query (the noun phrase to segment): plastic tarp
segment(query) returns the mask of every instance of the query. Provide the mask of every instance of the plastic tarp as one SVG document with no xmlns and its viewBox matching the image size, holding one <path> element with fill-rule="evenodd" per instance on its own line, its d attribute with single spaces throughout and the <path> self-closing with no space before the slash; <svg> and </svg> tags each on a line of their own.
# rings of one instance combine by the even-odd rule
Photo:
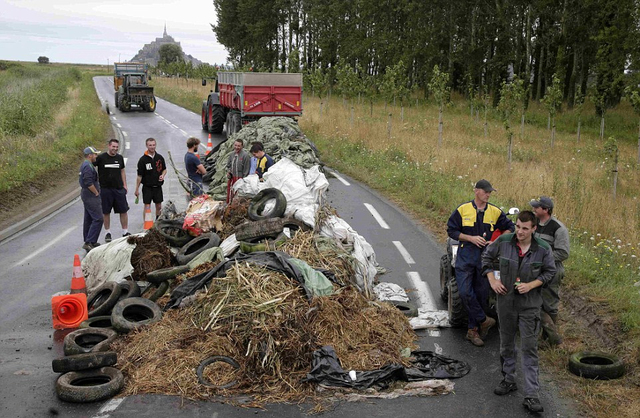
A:
<svg viewBox="0 0 640 418">
<path fill-rule="evenodd" d="M 223 250 L 219 247 L 213 247 L 203 251 L 190 261 L 187 265 L 190 269 L 194 269 L 202 264 L 216 260 L 220 262 L 224 261 L 224 254 Z"/>
<path fill-rule="evenodd" d="M 191 200 L 188 205 L 183 225 L 183 229 L 189 232 L 190 235 L 197 236 L 210 231 L 218 231 L 222 230 L 222 218 L 225 205 L 225 201 L 217 201 L 205 194 L 196 197 Z"/>
<path fill-rule="evenodd" d="M 408 302 L 409 298 L 403 288 L 397 284 L 385 282 L 381 282 L 375 286 L 373 290 L 378 300 L 383 301 L 389 301 Z"/>
<path fill-rule="evenodd" d="M 91 291 L 108 281 L 122 280 L 131 275 L 134 269 L 130 261 L 135 245 L 127 243 L 127 237 L 122 237 L 109 243 L 98 246 L 89 252 L 83 259 L 81 264 L 88 292 Z"/>
<path fill-rule="evenodd" d="M 316 165 L 307 169 L 303 168 L 287 158 L 283 158 L 271 167 L 268 172 L 264 174 L 264 182 L 259 182 L 258 175 L 251 175 L 236 182 L 233 187 L 233 191 L 248 197 L 254 196 L 264 189 L 269 188 L 275 188 L 281 191 L 287 199 L 287 207 L 284 216 L 292 216 L 310 226 L 314 226 L 316 213 L 329 184 L 325 176 L 320 170 L 320 166 Z"/>
<path fill-rule="evenodd" d="M 429 311 L 421 309 L 418 309 L 418 316 L 414 317 L 409 320 L 410 324 L 414 330 L 441 327 L 450 327 L 449 312 L 444 310 Z"/>
<path fill-rule="evenodd" d="M 304 281 L 307 288 L 311 293 L 313 297 L 318 296 L 327 296 L 333 294 L 333 285 L 322 272 L 314 269 L 302 260 L 290 257 L 289 262 L 297 266 L 301 271 L 304 276 Z"/>
</svg>

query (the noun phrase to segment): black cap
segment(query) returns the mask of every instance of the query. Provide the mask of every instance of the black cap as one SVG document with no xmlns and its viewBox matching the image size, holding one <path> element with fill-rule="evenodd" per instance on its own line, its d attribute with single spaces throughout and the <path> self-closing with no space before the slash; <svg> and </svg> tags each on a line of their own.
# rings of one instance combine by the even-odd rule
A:
<svg viewBox="0 0 640 418">
<path fill-rule="evenodd" d="M 553 209 L 554 205 L 552 200 L 550 197 L 544 196 L 540 196 L 539 198 L 533 199 L 529 202 L 532 207 L 535 208 L 541 207 L 545 209 Z"/>
<path fill-rule="evenodd" d="M 482 179 L 476 183 L 475 188 L 484 190 L 485 192 L 489 192 L 496 191 L 496 189 L 492 187 L 488 180 Z"/>
</svg>

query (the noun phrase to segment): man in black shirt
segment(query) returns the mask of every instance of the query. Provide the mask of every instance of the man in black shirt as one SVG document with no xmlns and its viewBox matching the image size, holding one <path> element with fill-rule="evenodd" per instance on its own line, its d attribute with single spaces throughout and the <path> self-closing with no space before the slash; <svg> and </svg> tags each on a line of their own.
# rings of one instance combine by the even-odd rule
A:
<svg viewBox="0 0 640 418">
<path fill-rule="evenodd" d="M 130 235 L 128 231 L 128 213 L 129 208 L 126 197 L 127 187 L 124 158 L 118 152 L 120 142 L 116 139 L 110 139 L 108 145 L 108 150 L 97 157 L 95 164 L 98 170 L 99 177 L 99 181 L 101 188 L 102 208 L 104 220 L 105 238 L 105 242 L 110 242 L 112 239 L 110 228 L 110 214 L 111 210 L 119 214 L 124 237 Z"/>
<path fill-rule="evenodd" d="M 166 164 L 163 156 L 156 152 L 156 140 L 150 137 L 146 139 L 146 144 L 147 150 L 139 160 L 137 166 L 137 181 L 134 196 L 139 197 L 139 185 L 143 184 L 142 191 L 144 207 L 144 213 L 149 209 L 152 201 L 155 203 L 156 220 L 159 216 L 161 211 L 163 198 L 162 187 L 167 170 Z"/>
</svg>

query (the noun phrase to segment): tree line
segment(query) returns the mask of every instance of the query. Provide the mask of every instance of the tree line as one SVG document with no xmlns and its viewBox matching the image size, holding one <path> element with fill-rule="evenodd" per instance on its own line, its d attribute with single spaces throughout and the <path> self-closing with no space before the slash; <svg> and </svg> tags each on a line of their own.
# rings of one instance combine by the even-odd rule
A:
<svg viewBox="0 0 640 418">
<path fill-rule="evenodd" d="M 210 25 L 218 40 L 229 51 L 229 62 L 237 68 L 264 71 L 303 72 L 324 77 L 329 86 L 333 86 L 344 67 L 351 70 L 365 89 L 379 92 L 387 72 L 402 70 L 407 91 L 420 90 L 426 94 L 436 66 L 449 75 L 448 82 L 450 88 L 467 96 L 490 94 L 494 106 L 499 103 L 502 84 L 515 76 L 524 81 L 525 101 L 542 99 L 557 78 L 563 100 L 571 107 L 589 90 L 597 97 L 596 110 L 600 115 L 620 102 L 626 86 L 638 82 L 636 75 L 640 50 L 638 0 L 381 0 L 213 0 L 218 23 Z"/>
</svg>

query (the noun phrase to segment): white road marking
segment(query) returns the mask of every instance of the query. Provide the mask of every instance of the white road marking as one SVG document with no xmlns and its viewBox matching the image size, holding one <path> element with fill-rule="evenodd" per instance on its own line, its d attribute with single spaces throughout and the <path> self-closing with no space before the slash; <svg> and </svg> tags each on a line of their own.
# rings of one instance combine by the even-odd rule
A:
<svg viewBox="0 0 640 418">
<path fill-rule="evenodd" d="M 115 120 L 114 121 L 118 119 L 114 116 L 110 117 L 113 119 L 111 120 Z"/>
<path fill-rule="evenodd" d="M 16 263 L 14 267 L 25 263 L 30 260 L 39 255 L 43 252 L 47 250 L 65 237 L 70 233 L 78 227 L 74 226 L 61 233 L 56 238 L 49 242 L 45 245 L 28 256 Z"/>
<path fill-rule="evenodd" d="M 122 128 L 121 124 L 118 123 L 116 124 L 118 128 Z"/>
<path fill-rule="evenodd" d="M 179 129 L 179 127 L 172 123 L 171 122 L 171 126 L 177 129 Z"/>
<path fill-rule="evenodd" d="M 350 183 L 341 176 L 335 171 L 331 170 L 329 170 L 332 175 L 345 185 L 350 187 Z"/>
<path fill-rule="evenodd" d="M 438 309 L 434 299 L 428 287 L 424 281 L 422 281 L 420 276 L 418 272 L 407 272 L 407 276 L 409 280 L 417 291 L 417 295 L 421 305 L 419 308 L 428 311 L 434 311 Z"/>
<path fill-rule="evenodd" d="M 388 225 L 381 216 L 372 205 L 368 203 L 364 203 L 365 206 L 373 216 L 383 229 L 390 229 Z"/>
<path fill-rule="evenodd" d="M 127 137 L 128 136 L 127 132 L 123 131 L 122 132 L 123 136 Z"/>
<path fill-rule="evenodd" d="M 129 150 L 130 148 L 130 142 L 126 141 L 128 142 L 125 142 L 125 149 Z"/>
<path fill-rule="evenodd" d="M 128 159 L 127 157 L 124 157 L 124 161 L 125 165 L 126 166 Z"/>
<path fill-rule="evenodd" d="M 189 136 L 188 135 L 184 130 L 180 129 L 181 134 L 182 132 L 185 136 Z"/>
<path fill-rule="evenodd" d="M 109 415 L 104 415 L 116 410 L 119 406 L 126 398 L 119 398 L 117 399 L 112 399 L 105 403 L 102 408 L 98 411 L 94 418 L 107 418 L 108 416 Z"/>
<path fill-rule="evenodd" d="M 393 243 L 407 263 L 410 264 L 415 264 L 415 261 L 400 241 L 393 241 Z"/>
</svg>

